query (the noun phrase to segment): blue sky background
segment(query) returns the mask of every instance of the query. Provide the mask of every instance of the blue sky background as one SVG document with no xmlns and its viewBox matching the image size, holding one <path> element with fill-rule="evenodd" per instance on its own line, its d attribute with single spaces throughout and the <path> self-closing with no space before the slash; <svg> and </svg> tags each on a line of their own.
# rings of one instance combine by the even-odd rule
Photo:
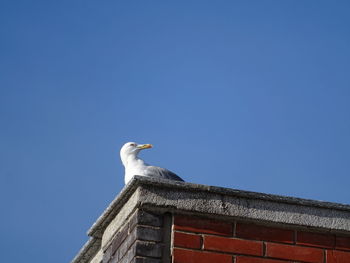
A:
<svg viewBox="0 0 350 263">
<path fill-rule="evenodd" d="M 0 2 L 0 155 L 1 253 L 3 262 L 69 262 L 87 240 L 86 231 L 123 187 L 123 168 L 119 159 L 119 150 L 122 144 L 130 140 L 154 144 L 155 148 L 141 153 L 147 162 L 169 168 L 189 182 L 350 204 L 350 73 L 350 1 L 77 1 L 4 1 Z"/>
</svg>

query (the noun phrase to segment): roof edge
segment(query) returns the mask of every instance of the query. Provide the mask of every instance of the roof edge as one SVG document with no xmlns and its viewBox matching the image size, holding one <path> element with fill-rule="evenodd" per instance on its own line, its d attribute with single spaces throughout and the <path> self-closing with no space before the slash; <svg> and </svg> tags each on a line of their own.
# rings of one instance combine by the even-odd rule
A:
<svg viewBox="0 0 350 263">
<path fill-rule="evenodd" d="M 165 180 L 142 176 L 134 176 L 132 180 L 128 183 L 110 204 L 87 232 L 88 236 L 96 236 L 101 237 L 101 233 L 99 233 L 110 217 L 114 217 L 125 202 L 139 186 L 145 185 L 149 185 L 166 188 L 186 190 L 197 190 L 216 194 L 260 200 L 304 206 L 345 211 L 350 212 L 350 205 L 306 199 L 300 198 L 255 192 L 221 187 L 204 185 L 178 181 Z"/>
</svg>

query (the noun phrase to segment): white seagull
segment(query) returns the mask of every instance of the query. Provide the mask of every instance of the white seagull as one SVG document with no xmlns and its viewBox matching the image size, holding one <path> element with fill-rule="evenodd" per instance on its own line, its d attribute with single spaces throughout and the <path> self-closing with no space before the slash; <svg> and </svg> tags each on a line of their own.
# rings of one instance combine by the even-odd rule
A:
<svg viewBox="0 0 350 263">
<path fill-rule="evenodd" d="M 134 142 L 129 142 L 124 144 L 120 151 L 121 160 L 125 168 L 125 176 L 124 180 L 126 185 L 131 179 L 134 175 L 147 176 L 155 178 L 160 178 L 179 181 L 185 181 L 178 176 L 174 173 L 166 169 L 154 166 L 151 166 L 147 164 L 141 159 L 137 156 L 140 151 L 144 149 L 152 148 L 153 146 L 150 144 L 138 144 Z"/>
</svg>

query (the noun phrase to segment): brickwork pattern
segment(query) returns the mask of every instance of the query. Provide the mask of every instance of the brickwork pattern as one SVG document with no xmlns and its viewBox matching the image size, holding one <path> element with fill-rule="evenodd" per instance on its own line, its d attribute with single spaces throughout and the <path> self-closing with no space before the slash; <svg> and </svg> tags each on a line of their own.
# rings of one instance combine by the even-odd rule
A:
<svg viewBox="0 0 350 263">
<path fill-rule="evenodd" d="M 162 241 L 163 237 L 163 224 L 162 216 L 154 214 L 141 210 L 137 210 L 125 225 L 118 232 L 114 237 L 108 247 L 105 249 L 102 263 L 161 263 L 161 259 L 163 250 L 163 245 Z"/>
<path fill-rule="evenodd" d="M 220 221 L 187 216 L 175 215 L 173 229 L 173 263 L 213 263 L 217 262 L 224 263 L 293 263 L 297 262 L 310 263 L 350 263 L 350 236 L 340 236 L 319 232 L 313 232 L 303 231 L 285 228 L 272 227 L 237 221 L 233 222 Z"/>
</svg>

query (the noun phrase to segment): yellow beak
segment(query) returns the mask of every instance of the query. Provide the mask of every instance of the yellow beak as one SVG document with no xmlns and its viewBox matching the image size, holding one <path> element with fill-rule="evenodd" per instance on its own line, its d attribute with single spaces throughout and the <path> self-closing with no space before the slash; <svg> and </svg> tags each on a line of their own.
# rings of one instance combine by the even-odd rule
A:
<svg viewBox="0 0 350 263">
<path fill-rule="evenodd" d="M 141 145 L 138 145 L 137 148 L 142 149 L 146 149 L 151 148 L 154 146 L 151 144 L 145 144 Z"/>
</svg>

